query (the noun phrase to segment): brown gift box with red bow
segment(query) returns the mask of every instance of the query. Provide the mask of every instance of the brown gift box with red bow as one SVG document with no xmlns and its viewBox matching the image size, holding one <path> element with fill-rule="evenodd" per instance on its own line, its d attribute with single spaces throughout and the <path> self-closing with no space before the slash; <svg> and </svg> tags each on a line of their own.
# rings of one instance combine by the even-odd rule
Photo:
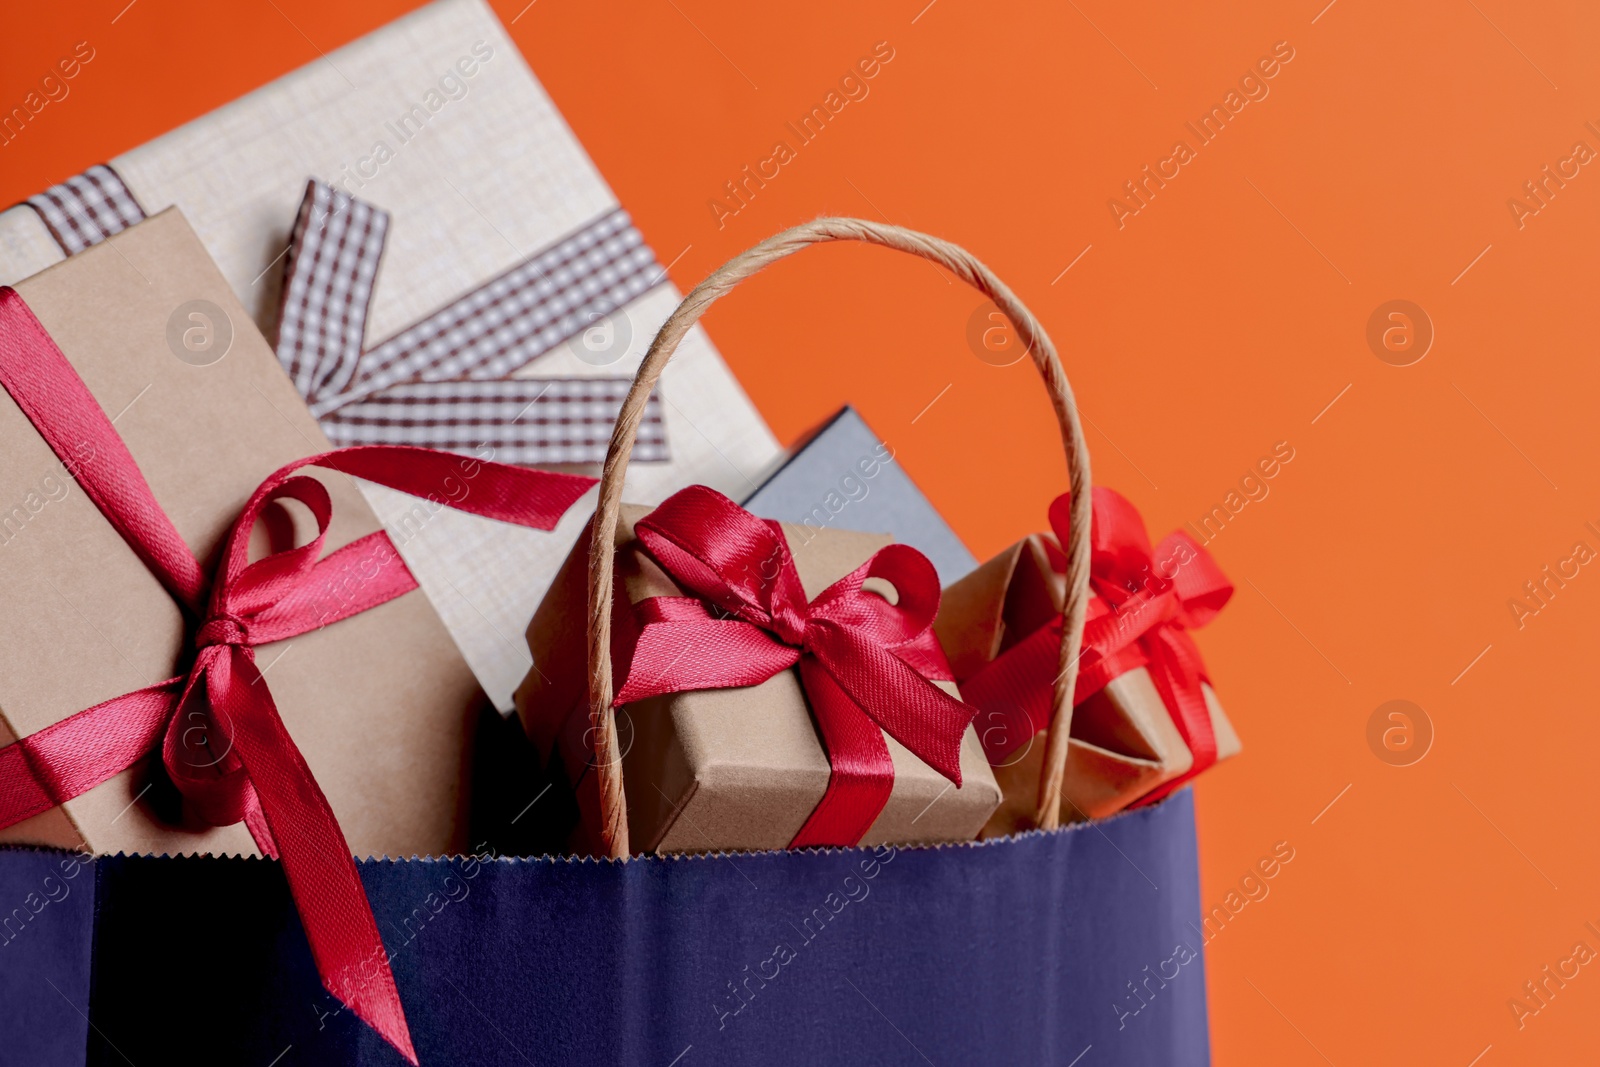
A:
<svg viewBox="0 0 1600 1067">
<path fill-rule="evenodd" d="M 1139 666 L 1118 675 L 1073 708 L 1061 813 L 1063 823 L 1102 817 L 1119 811 L 1190 770 L 1194 761 L 1146 667 Z M 1065 558 L 1054 533 L 1038 533 L 1017 542 L 945 590 L 935 627 L 958 679 L 968 679 L 1015 642 L 1060 618 L 1066 598 Z M 985 838 L 1010 833 L 1033 826 L 1046 734 L 1038 734 L 1019 743 L 992 769 L 1005 797 L 984 830 Z M 1240 752 L 1240 740 L 1208 683 L 1202 688 L 1216 741 L 1219 762 Z M 980 735 L 1017 728 L 1014 721 L 993 719 L 980 711 L 973 722 Z"/>
<path fill-rule="evenodd" d="M 240 509 L 263 478 L 287 462 L 329 449 L 329 442 L 182 216 L 173 208 L 15 286 L 108 415 L 179 534 L 207 568 Z M 460 853 L 466 836 L 464 775 L 482 697 L 476 682 L 426 597 L 418 590 L 363 613 L 258 650 L 272 697 L 357 856 Z M 92 705 L 173 675 L 191 660 L 194 635 L 178 605 L 87 497 L 9 395 L 0 396 L 0 583 L 5 609 L 0 627 L 0 744 L 27 736 Z M 0 840 L 106 852 L 252 854 L 258 851 L 244 823 L 214 828 L 183 819 L 177 795 L 149 759 L 59 806 L 0 832 Z M 331 471 L 306 471 L 324 483 L 334 503 L 329 552 L 381 528 L 353 479 Z M 195 737 L 213 755 L 224 739 Z"/>
<path fill-rule="evenodd" d="M 782 849 L 791 843 L 830 785 L 830 762 L 795 669 L 786 669 L 751 687 L 694 690 L 637 700 L 616 710 L 632 851 L 663 852 Z M 599 854 L 597 778 L 583 672 L 586 582 L 589 536 L 586 532 L 570 554 L 526 632 L 535 665 L 515 696 L 524 727 L 541 756 L 560 768 L 556 778 L 574 791 L 580 816 L 568 844 L 575 854 Z M 971 724 L 961 739 L 959 788 L 891 737 L 884 735 L 894 764 L 893 786 L 886 805 L 859 842 L 863 845 L 973 840 L 1000 802 L 1000 791 Z M 893 541 L 888 536 L 780 524 L 806 598 L 811 599 Z M 635 539 L 635 526 L 652 509 L 624 504 L 617 532 L 617 582 L 629 604 L 685 594 Z M 933 684 L 954 697 L 955 683 L 936 680 Z"/>
</svg>

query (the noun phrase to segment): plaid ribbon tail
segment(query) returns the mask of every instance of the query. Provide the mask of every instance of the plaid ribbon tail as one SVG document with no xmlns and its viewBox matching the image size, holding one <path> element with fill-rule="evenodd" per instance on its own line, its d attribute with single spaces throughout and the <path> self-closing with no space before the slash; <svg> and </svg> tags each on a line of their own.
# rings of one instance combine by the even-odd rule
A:
<svg viewBox="0 0 1600 1067">
<path fill-rule="evenodd" d="M 364 330 L 389 225 L 389 213 L 341 193 L 322 182 L 310 182 L 291 232 L 281 296 L 277 353 L 285 370 L 309 405 L 349 387 L 361 361 Z"/>
<path fill-rule="evenodd" d="M 621 403 L 632 380 L 626 377 L 535 378 L 510 376 L 543 355 L 615 315 L 624 305 L 667 279 L 625 212 L 615 208 L 373 348 L 362 350 L 368 312 L 389 226 L 388 213 L 312 179 L 296 219 L 287 256 L 277 351 L 286 370 L 335 444 L 411 444 L 528 466 L 602 462 Z M 634 459 L 664 462 L 669 456 L 661 399 L 651 394 Z"/>
<path fill-rule="evenodd" d="M 395 386 L 322 415 L 321 424 L 336 446 L 403 443 L 475 456 L 480 459 L 527 466 L 600 463 L 604 460 L 613 424 L 632 381 L 626 378 L 518 378 L 493 381 L 447 381 Z M 653 391 L 648 400 L 632 459 L 638 461 L 665 461 L 669 458 L 660 394 Z"/>
<path fill-rule="evenodd" d="M 405 443 L 531 466 L 602 462 L 630 377 L 533 378 L 511 376 L 562 344 L 583 340 L 586 361 L 627 345 L 625 306 L 668 279 L 626 212 L 615 207 L 370 350 L 363 350 L 367 320 L 390 224 L 390 213 L 312 179 L 297 213 L 287 252 L 276 350 L 284 368 L 332 440 L 341 445 Z M 68 257 L 145 219 L 141 205 L 113 169 L 101 163 L 28 200 Z M 667 461 L 669 452 L 661 397 L 651 394 L 633 457 L 637 461 Z M 592 351 L 590 331 L 600 339 L 602 351 Z"/>
</svg>

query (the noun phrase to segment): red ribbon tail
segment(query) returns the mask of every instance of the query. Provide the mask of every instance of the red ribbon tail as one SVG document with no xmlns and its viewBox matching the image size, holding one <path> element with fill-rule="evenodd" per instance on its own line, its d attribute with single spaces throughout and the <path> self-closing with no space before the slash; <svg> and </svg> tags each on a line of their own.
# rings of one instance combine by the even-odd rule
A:
<svg viewBox="0 0 1600 1067">
<path fill-rule="evenodd" d="M 364 1021 L 409 1062 L 415 1067 L 420 1063 L 413 1046 L 397 989 L 380 941 L 372 967 L 346 981 L 339 975 L 329 975 L 324 984 L 329 992 L 348 1006 L 356 1016 Z"/>
<path fill-rule="evenodd" d="M 414 1065 L 417 1059 L 389 962 L 351 852 L 326 799 L 281 720 L 259 672 L 248 652 L 234 647 L 212 661 L 207 670 L 207 690 L 218 722 L 228 722 L 235 732 L 232 742 L 253 784 L 270 840 L 275 843 L 316 965 L 326 988 Z"/>
<path fill-rule="evenodd" d="M 1191 767 L 1182 775 L 1161 785 L 1138 801 L 1135 806 L 1145 806 L 1164 798 L 1216 763 L 1217 747 L 1209 711 L 1201 688 L 1204 677 L 1202 663 L 1198 651 L 1188 633 L 1168 627 L 1161 630 L 1148 643 L 1150 656 L 1149 671 L 1158 691 L 1193 759 Z"/>
<path fill-rule="evenodd" d="M 833 626 L 814 626 L 810 649 L 818 664 L 843 691 L 854 707 L 865 710 L 877 726 L 958 787 L 962 784 L 960 757 L 963 736 L 973 717 L 975 709 L 937 687 L 889 650 L 878 646 L 856 633 Z M 807 683 L 816 672 L 802 673 L 802 681 Z"/>
<path fill-rule="evenodd" d="M 542 530 L 553 530 L 564 514 L 597 482 L 593 477 L 520 468 L 415 446 L 397 445 L 350 446 L 298 461 L 290 467 L 309 464 L 345 472 L 415 496 L 434 498 L 456 510 Z"/>
<path fill-rule="evenodd" d="M 247 810 L 243 820 L 260 850 L 265 857 L 276 860 L 281 858 L 276 844 L 258 798 L 251 787 Z"/>
<path fill-rule="evenodd" d="M 894 782 L 894 768 L 884 736 L 877 724 L 857 705 L 812 655 L 800 659 L 800 674 L 831 765 L 830 778 L 824 795 L 788 847 L 856 846 L 888 802 Z"/>
</svg>

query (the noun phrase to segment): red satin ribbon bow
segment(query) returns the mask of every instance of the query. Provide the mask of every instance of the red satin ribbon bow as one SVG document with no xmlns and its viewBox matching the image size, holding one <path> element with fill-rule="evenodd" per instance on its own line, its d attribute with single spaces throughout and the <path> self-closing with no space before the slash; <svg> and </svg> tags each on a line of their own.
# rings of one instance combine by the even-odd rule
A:
<svg viewBox="0 0 1600 1067">
<path fill-rule="evenodd" d="M 616 706 L 668 692 L 755 685 L 796 664 L 831 763 L 830 785 L 790 847 L 856 845 L 882 810 L 892 789 L 894 769 L 882 732 L 886 732 L 959 787 L 961 741 L 972 710 L 933 685 L 929 678 L 950 680 L 950 669 L 931 629 L 941 594 L 936 573 L 925 557 L 907 545 L 889 545 L 808 603 L 779 523 L 755 517 L 712 489 L 695 485 L 672 496 L 636 525 L 636 535 L 648 552 L 690 597 L 653 597 L 617 612 L 620 636 L 613 653 L 625 682 L 616 697 Z M 862 587 L 869 577 L 889 581 L 898 596 L 895 604 Z"/>
<path fill-rule="evenodd" d="M 1112 489 L 1094 487 L 1091 536 L 1091 595 L 1073 703 L 1081 704 L 1114 678 L 1140 666 L 1146 667 L 1194 761 L 1189 771 L 1140 799 L 1143 804 L 1161 798 L 1216 762 L 1216 743 L 1201 684 L 1210 680 L 1189 630 L 1209 624 L 1231 596 L 1234 589 L 1208 552 L 1182 531 L 1172 532 L 1152 550 L 1141 516 L 1132 504 Z M 1048 725 L 1064 621 L 1060 616 L 1028 635 L 960 684 L 964 700 L 978 708 L 977 721 L 987 726 L 979 732 L 991 763 L 1002 764 L 1011 753 Z M 1060 545 L 1068 544 L 1070 496 L 1063 493 L 1049 507 L 1050 522 Z M 1065 555 L 1051 546 L 1051 565 L 1064 572 Z"/>
<path fill-rule="evenodd" d="M 338 471 L 433 500 L 454 479 L 471 478 L 471 492 L 449 505 L 474 514 L 548 530 L 595 480 L 517 468 L 409 446 L 367 446 L 333 450 L 289 463 L 260 484 L 229 533 L 208 598 L 202 568 L 162 509 L 102 408 L 18 294 L 0 287 L 0 382 L 111 524 L 191 616 L 198 619 L 195 660 L 186 674 L 96 705 L 0 749 L 0 828 L 44 812 L 104 782 L 159 750 L 168 774 L 194 812 L 213 826 L 245 821 L 263 854 L 280 859 L 318 970 L 326 987 L 413 1063 L 416 1057 L 386 954 L 347 843 L 331 809 L 280 717 L 255 659 L 255 647 L 297 636 L 387 602 L 417 587 L 386 533 L 375 531 L 320 559 L 331 515 L 331 500 L 320 481 L 294 472 L 308 465 Z M 251 531 L 268 507 L 284 499 L 298 500 L 315 516 L 319 534 L 307 545 L 278 550 L 251 564 L 247 557 Z"/>
</svg>

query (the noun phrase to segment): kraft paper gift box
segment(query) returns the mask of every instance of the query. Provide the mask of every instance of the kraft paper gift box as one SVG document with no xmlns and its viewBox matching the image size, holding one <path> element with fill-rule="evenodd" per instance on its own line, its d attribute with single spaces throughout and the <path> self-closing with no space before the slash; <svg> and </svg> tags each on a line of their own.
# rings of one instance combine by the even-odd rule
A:
<svg viewBox="0 0 1600 1067">
<path fill-rule="evenodd" d="M 639 700 L 617 709 L 631 848 L 635 851 L 690 852 L 786 848 L 806 822 L 829 786 L 830 762 L 796 673 L 792 668 L 750 687 L 696 690 Z M 573 851 L 586 854 L 597 851 L 598 797 L 584 685 L 587 536 L 568 559 L 526 631 L 535 666 L 517 693 L 517 707 L 536 750 L 554 765 L 554 780 L 576 796 L 579 821 L 568 842 Z M 960 788 L 885 734 L 894 766 L 893 792 L 860 844 L 972 840 L 999 802 L 999 791 L 972 726 L 966 726 L 960 745 Z M 783 535 L 807 599 L 811 599 L 893 541 L 887 536 L 782 525 Z M 619 586 L 629 603 L 684 594 L 635 540 L 635 524 L 651 512 L 649 508 L 624 505 L 616 537 Z M 954 696 L 956 686 L 944 680 L 933 683 Z"/>
<path fill-rule="evenodd" d="M 229 527 L 261 480 L 289 461 L 329 449 L 329 444 L 180 212 L 171 209 L 15 287 L 105 411 L 186 545 L 209 568 Z M 465 774 L 481 691 L 426 597 L 413 593 L 291 639 L 261 646 L 258 657 L 283 720 L 327 797 L 353 852 L 361 857 L 459 853 L 465 842 Z M 0 501 L 6 501 L 0 543 L 0 742 L 28 736 L 85 708 L 177 674 L 190 659 L 192 634 L 177 603 L 105 518 L 10 396 L 0 392 Z M 170 785 L 147 760 L 49 811 L 0 831 L 0 839 L 99 852 L 257 854 L 245 824 L 211 827 L 185 820 Z M 317 469 L 334 505 L 328 551 L 382 528 L 352 478 Z M 183 345 L 184 329 L 208 332 L 203 352 Z M 107 462 L 89 450 L 78 463 Z"/>
<path fill-rule="evenodd" d="M 948 585 L 976 569 L 977 561 L 897 461 L 893 447 L 879 439 L 858 412 L 848 405 L 788 450 L 778 466 L 741 504 L 752 513 L 813 529 L 831 528 L 891 534 L 895 541 L 917 548 L 934 563 L 943 584 Z"/>
<path fill-rule="evenodd" d="M 1080 658 L 1081 675 L 1072 715 L 1061 818 L 1066 823 L 1107 816 L 1186 776 L 1195 760 L 1137 650 L 1124 651 L 1125 668 Z M 1054 634 L 1053 647 L 1059 647 L 1059 623 L 1066 597 L 1065 557 L 1055 532 L 1029 535 L 945 590 L 935 628 L 963 686 L 998 657 L 1045 628 Z M 1010 833 L 1031 826 L 1037 808 L 1037 785 L 1045 749 L 1045 734 L 1034 735 L 1022 715 L 979 713 L 975 719 L 1005 798 L 985 830 L 986 836 Z M 1210 685 L 1200 683 L 1220 762 L 1241 751 L 1239 738 Z M 1090 603 L 1091 637 L 1096 619 L 1112 618 L 1106 602 Z M 1040 699 L 1054 679 L 1054 651 L 1048 672 L 1036 686 Z M 1096 509 L 1101 507 L 1104 490 L 1096 489 Z"/>
<path fill-rule="evenodd" d="M 488 437 L 499 458 L 544 467 L 576 458 L 598 465 L 609 434 L 609 419 L 653 334 L 680 299 L 664 270 L 683 250 L 680 242 L 655 257 L 488 6 L 480 0 L 437 0 L 239 99 L 0 214 L 0 283 L 28 277 L 120 227 L 173 205 L 180 207 L 245 308 L 288 366 L 301 356 L 280 336 L 279 317 L 290 260 L 286 252 L 312 177 L 345 200 L 316 209 L 334 230 L 353 220 L 386 220 L 386 233 L 361 243 L 346 298 L 359 335 L 325 334 L 359 369 L 406 343 L 450 310 L 478 314 L 471 302 L 505 283 L 554 286 L 558 299 L 528 301 L 520 312 L 521 338 L 511 351 L 482 365 L 458 358 L 447 367 L 451 382 L 399 381 L 375 395 L 320 412 L 327 433 L 339 444 L 367 443 L 360 434 L 411 433 L 441 422 L 455 437 L 413 442 L 474 452 L 485 439 L 453 414 L 492 412 L 501 432 L 527 430 L 520 444 Z M 449 510 L 423 516 L 410 498 L 364 483 L 364 491 L 491 699 L 505 713 L 530 661 L 518 639 L 584 521 L 577 508 L 551 533 L 519 529 Z M 656 462 L 635 462 L 628 474 L 628 499 L 650 503 L 691 482 L 741 494 L 777 456 L 778 446 L 704 332 L 695 328 L 668 369 L 640 445 Z M 361 393 L 361 373 L 345 393 L 317 397 L 319 410 Z M 583 433 L 546 441 L 540 434 L 573 425 Z M 78 77 L 95 77 L 93 62 Z"/>
</svg>

